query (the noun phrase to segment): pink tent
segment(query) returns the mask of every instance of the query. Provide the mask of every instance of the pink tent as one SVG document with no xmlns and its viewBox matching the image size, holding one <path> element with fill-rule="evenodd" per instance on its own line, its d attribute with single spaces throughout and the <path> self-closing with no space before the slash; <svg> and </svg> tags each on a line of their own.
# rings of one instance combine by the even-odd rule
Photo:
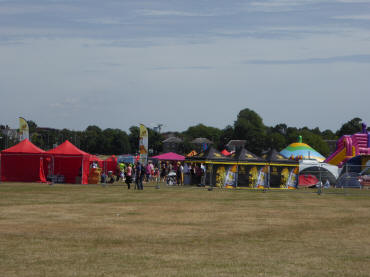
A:
<svg viewBox="0 0 370 277">
<path fill-rule="evenodd" d="M 181 155 L 172 152 L 168 152 L 170 153 L 167 153 L 151 157 L 153 159 L 168 161 L 184 161 L 185 159 L 185 157 Z"/>
</svg>

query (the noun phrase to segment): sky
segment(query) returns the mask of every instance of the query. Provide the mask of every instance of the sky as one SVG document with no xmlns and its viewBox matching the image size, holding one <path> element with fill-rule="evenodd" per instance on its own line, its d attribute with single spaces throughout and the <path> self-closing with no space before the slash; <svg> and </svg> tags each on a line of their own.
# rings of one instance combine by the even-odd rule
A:
<svg viewBox="0 0 370 277">
<path fill-rule="evenodd" d="M 149 127 L 164 124 L 162 131 L 182 131 L 199 123 L 219 128 L 223 128 L 234 123 L 240 110 L 248 108 L 257 112 L 269 127 L 283 122 L 289 126 L 338 130 L 342 124 L 357 116 L 370 123 L 370 0 L 222 0 L 40 0 L 0 0 L 0 123 L 17 129 L 19 116 L 35 121 L 38 126 L 84 130 L 89 125 L 126 130 L 131 126 L 143 123 Z"/>
</svg>

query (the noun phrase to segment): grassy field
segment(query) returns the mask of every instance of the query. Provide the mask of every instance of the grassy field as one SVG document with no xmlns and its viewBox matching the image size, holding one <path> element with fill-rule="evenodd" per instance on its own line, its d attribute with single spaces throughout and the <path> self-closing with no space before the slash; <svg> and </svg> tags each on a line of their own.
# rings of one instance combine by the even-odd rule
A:
<svg viewBox="0 0 370 277">
<path fill-rule="evenodd" d="M 124 186 L 70 185 L 16 184 L 1 183 L 0 188 L 0 276 L 194 276 L 370 276 L 370 190 L 343 191 L 339 190 L 319 195 L 309 190 L 289 191 L 214 190 L 210 191 L 200 188 L 168 188 L 162 184 L 161 190 L 148 185 L 143 192 L 128 190 Z"/>
</svg>

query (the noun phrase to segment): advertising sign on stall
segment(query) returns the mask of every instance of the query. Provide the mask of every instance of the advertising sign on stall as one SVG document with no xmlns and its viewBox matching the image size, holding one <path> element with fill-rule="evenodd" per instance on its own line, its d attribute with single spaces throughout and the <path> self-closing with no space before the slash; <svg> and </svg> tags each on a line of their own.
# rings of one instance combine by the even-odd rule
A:
<svg viewBox="0 0 370 277">
<path fill-rule="evenodd" d="M 146 127 L 142 124 L 140 124 L 140 128 L 139 143 L 140 162 L 141 164 L 145 164 L 147 163 L 148 153 L 148 131 Z"/>
</svg>

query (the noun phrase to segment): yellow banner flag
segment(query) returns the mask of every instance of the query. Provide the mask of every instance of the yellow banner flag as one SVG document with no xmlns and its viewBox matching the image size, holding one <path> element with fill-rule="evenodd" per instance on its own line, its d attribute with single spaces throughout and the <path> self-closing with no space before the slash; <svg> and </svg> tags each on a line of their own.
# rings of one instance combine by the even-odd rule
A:
<svg viewBox="0 0 370 277">
<path fill-rule="evenodd" d="M 25 139 L 29 139 L 29 127 L 27 122 L 24 118 L 20 117 L 19 118 L 19 133 L 20 139 L 21 141 Z"/>
<path fill-rule="evenodd" d="M 142 124 L 140 124 L 140 130 L 139 143 L 140 161 L 142 164 L 146 164 L 147 163 L 148 153 L 148 131 L 146 127 Z"/>
</svg>

